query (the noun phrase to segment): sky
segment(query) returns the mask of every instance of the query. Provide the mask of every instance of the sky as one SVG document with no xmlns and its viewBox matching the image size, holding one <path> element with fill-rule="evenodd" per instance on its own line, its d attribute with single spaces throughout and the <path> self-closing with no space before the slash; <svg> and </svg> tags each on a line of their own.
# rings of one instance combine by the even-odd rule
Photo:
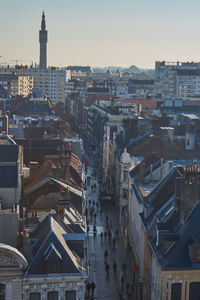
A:
<svg viewBox="0 0 200 300">
<path fill-rule="evenodd" d="M 30 64 L 39 62 L 39 33 L 42 11 L 45 11 L 48 34 L 47 57 L 48 65 L 55 66 L 82 65 L 89 65 L 93 67 L 114 66 L 127 67 L 133 65 L 143 68 L 154 68 L 155 62 L 159 60 L 172 61 L 200 61 L 200 17 L 200 0 L 194 0 L 97 0 L 4 0 L 0 0 L 0 63 L 11 64 Z"/>
</svg>

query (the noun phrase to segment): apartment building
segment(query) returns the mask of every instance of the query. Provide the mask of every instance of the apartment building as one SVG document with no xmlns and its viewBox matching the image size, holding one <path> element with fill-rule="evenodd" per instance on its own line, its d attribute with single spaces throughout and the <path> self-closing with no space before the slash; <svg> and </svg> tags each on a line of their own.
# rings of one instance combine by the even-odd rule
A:
<svg viewBox="0 0 200 300">
<path fill-rule="evenodd" d="M 27 97 L 32 93 L 33 85 L 33 77 L 31 76 L 25 76 L 21 75 L 23 76 L 18 76 L 18 95 L 19 95 Z"/>
</svg>

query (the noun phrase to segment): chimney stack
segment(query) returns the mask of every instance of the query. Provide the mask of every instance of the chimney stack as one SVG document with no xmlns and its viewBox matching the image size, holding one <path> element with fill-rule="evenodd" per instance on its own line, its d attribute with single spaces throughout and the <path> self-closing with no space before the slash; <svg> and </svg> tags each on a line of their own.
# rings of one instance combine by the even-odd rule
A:
<svg viewBox="0 0 200 300">
<path fill-rule="evenodd" d="M 140 179 L 143 184 L 145 181 L 145 163 L 142 162 L 140 165 Z"/>
</svg>

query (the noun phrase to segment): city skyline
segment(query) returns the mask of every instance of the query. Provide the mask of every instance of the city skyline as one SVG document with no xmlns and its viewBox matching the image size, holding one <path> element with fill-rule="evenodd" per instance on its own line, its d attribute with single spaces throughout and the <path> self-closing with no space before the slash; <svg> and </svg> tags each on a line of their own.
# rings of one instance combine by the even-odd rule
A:
<svg viewBox="0 0 200 300">
<path fill-rule="evenodd" d="M 39 63 L 39 46 L 38 33 L 40 26 L 42 11 L 45 10 L 47 29 L 49 33 L 49 40 L 47 49 L 48 65 L 60 66 L 75 65 L 89 65 L 93 67 L 112 66 L 120 66 L 124 67 L 135 65 L 141 68 L 154 68 L 155 60 L 178 61 L 200 61 L 200 44 L 196 37 L 196 32 L 200 26 L 198 15 L 200 4 L 195 0 L 188 2 L 179 0 L 166 2 L 155 0 L 151 1 L 143 0 L 139 2 L 130 0 L 114 2 L 113 0 L 99 2 L 88 0 L 83 2 L 79 1 L 75 3 L 60 0 L 59 5 L 54 2 L 45 1 L 41 3 L 37 0 L 33 2 L 22 0 L 19 2 L 11 1 L 1 5 L 0 19 L 1 33 L 1 40 L 0 63 L 11 63 L 17 61 L 21 64 Z"/>
</svg>

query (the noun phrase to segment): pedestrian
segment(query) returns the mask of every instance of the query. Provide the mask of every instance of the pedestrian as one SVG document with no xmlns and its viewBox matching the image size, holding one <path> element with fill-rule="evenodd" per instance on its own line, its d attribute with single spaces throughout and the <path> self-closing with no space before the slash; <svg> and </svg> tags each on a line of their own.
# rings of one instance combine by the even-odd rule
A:
<svg viewBox="0 0 200 300">
<path fill-rule="evenodd" d="M 123 262 L 122 267 L 124 273 L 125 275 L 126 269 L 126 264 L 124 263 Z"/>
<path fill-rule="evenodd" d="M 98 209 L 98 205 L 99 205 L 97 201 L 96 203 L 97 211 Z"/>
<path fill-rule="evenodd" d="M 87 226 L 87 233 L 89 233 L 89 226 Z"/>
<path fill-rule="evenodd" d="M 103 232 L 100 233 L 101 242 L 102 244 L 103 236 Z"/>
<path fill-rule="evenodd" d="M 105 230 L 104 235 L 105 239 L 107 236 L 107 232 Z"/>
<path fill-rule="evenodd" d="M 100 216 L 102 219 L 102 209 L 100 209 Z"/>
<path fill-rule="evenodd" d="M 129 289 L 129 283 L 127 283 L 126 286 L 127 295 L 128 295 Z"/>
<path fill-rule="evenodd" d="M 121 283 L 123 289 L 124 278 L 125 277 L 121 276 Z"/>
<path fill-rule="evenodd" d="M 93 297 L 94 295 L 94 291 L 96 286 L 94 282 L 94 280 L 91 284 L 92 294 Z"/>
<path fill-rule="evenodd" d="M 108 255 L 108 251 L 106 249 L 104 252 L 104 257 L 106 261 Z"/>
<path fill-rule="evenodd" d="M 91 205 L 91 200 L 89 200 L 89 209 Z"/>
<path fill-rule="evenodd" d="M 110 229 L 108 232 L 109 243 L 111 241 L 111 237 L 112 235 Z"/>
<path fill-rule="evenodd" d="M 94 219 L 96 222 L 96 213 L 94 213 Z"/>
<path fill-rule="evenodd" d="M 108 277 L 109 275 L 109 273 L 110 265 L 107 263 L 105 267 L 107 275 Z"/>
<path fill-rule="evenodd" d="M 113 246 L 115 247 L 116 242 L 116 238 L 114 236 L 113 241 Z"/>
<path fill-rule="evenodd" d="M 88 210 L 86 206 L 85 210 L 85 214 L 87 218 L 88 212 Z"/>
<path fill-rule="evenodd" d="M 110 227 L 112 230 L 112 220 L 110 220 Z"/>
<path fill-rule="evenodd" d="M 95 204 L 95 203 L 94 199 L 92 202 L 93 208 Z"/>
<path fill-rule="evenodd" d="M 89 294 L 91 286 L 89 282 L 88 282 L 86 286 L 87 292 L 89 297 Z"/>
<path fill-rule="evenodd" d="M 119 230 L 116 230 L 116 239 L 118 239 L 119 234 Z"/>
<path fill-rule="evenodd" d="M 116 261 L 114 261 L 113 265 L 113 269 L 115 275 L 116 273 L 117 265 Z"/>
<path fill-rule="evenodd" d="M 93 227 L 93 234 L 96 238 L 97 232 L 97 230 L 95 224 Z"/>
</svg>

